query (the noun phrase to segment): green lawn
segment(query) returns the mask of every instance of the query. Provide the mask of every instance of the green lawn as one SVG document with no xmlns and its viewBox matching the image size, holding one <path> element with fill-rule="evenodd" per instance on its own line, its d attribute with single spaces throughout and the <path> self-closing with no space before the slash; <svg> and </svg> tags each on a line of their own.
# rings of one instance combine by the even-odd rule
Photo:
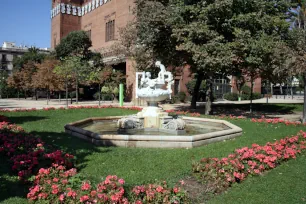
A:
<svg viewBox="0 0 306 204">
<path fill-rule="evenodd" d="M 65 124 L 90 117 L 131 114 L 136 112 L 118 109 L 82 109 L 80 110 L 68 110 L 4 113 L 13 122 L 24 127 L 27 131 L 40 136 L 48 143 L 52 143 L 67 151 L 76 155 L 78 159 L 77 167 L 80 173 L 94 182 L 98 182 L 104 177 L 110 174 L 115 174 L 125 179 L 128 186 L 152 182 L 156 179 L 163 180 L 174 183 L 191 173 L 191 165 L 192 159 L 198 160 L 203 157 L 222 157 L 227 155 L 237 148 L 245 146 L 251 146 L 254 142 L 262 145 L 267 142 L 271 141 L 295 134 L 302 129 L 306 130 L 306 128 L 281 125 L 272 125 L 252 123 L 248 120 L 232 120 L 231 122 L 239 126 L 244 130 L 243 136 L 230 141 L 221 142 L 198 148 L 190 149 L 142 149 L 110 147 L 110 148 L 94 146 L 82 140 L 70 136 L 64 133 L 64 126 Z M 289 162 L 283 165 L 263 176 L 251 178 L 245 182 L 232 188 L 225 194 L 217 197 L 210 201 L 214 203 L 235 203 L 239 201 L 241 203 L 252 202 L 281 203 L 295 203 L 302 202 L 303 196 L 306 197 L 306 161 L 305 154 L 297 159 Z M 0 169 L 0 181 L 4 180 L 7 182 L 0 182 L 1 189 L 7 189 L 5 194 L 0 194 L 0 202 L 5 200 L 9 203 L 18 203 L 25 202 L 25 199 L 10 197 L 25 195 L 18 185 L 15 178 L 7 174 L 8 169 L 8 165 L 4 159 L 0 157 L 2 166 Z M 300 189 L 294 191 L 293 186 Z M 278 201 L 274 202 L 274 199 L 279 197 Z M 304 189 L 305 194 L 301 194 Z M 284 195 L 287 191 L 288 196 Z"/>
</svg>

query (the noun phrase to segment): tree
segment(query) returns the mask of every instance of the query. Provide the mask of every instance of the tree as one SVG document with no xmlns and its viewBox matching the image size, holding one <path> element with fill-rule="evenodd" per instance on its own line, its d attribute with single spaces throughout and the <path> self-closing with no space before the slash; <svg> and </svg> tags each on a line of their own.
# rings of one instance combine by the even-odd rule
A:
<svg viewBox="0 0 306 204">
<path fill-rule="evenodd" d="M 100 81 L 102 88 L 110 90 L 109 91 L 109 93 L 113 95 L 113 99 L 116 100 L 117 100 L 117 96 L 119 92 L 119 90 L 118 88 L 120 83 L 123 83 L 125 76 L 119 71 L 114 70 L 111 66 L 106 66 L 100 73 Z"/>
<path fill-rule="evenodd" d="M 51 58 L 46 58 L 41 64 L 37 64 L 37 71 L 33 76 L 33 86 L 36 88 L 42 89 L 47 91 L 47 105 L 50 97 L 50 91 L 62 90 L 63 88 L 63 80 L 57 75 L 53 72 L 56 66 L 58 66 L 60 62 L 58 60 Z"/>
<path fill-rule="evenodd" d="M 30 61 L 34 62 L 35 63 L 41 63 L 44 59 L 46 56 L 46 54 L 42 53 L 40 53 L 39 49 L 35 48 L 36 47 L 32 47 L 28 49 L 28 52 L 27 52 L 23 55 L 20 57 L 14 57 L 13 62 L 13 66 L 15 71 L 17 70 L 21 70 L 24 66 L 26 64 Z"/>
<path fill-rule="evenodd" d="M 251 77 L 252 79 L 256 76 L 255 72 L 259 72 L 258 67 L 263 68 L 264 64 L 254 66 L 255 60 L 251 66 L 246 63 L 264 56 L 256 56 L 250 50 L 268 38 L 273 39 L 277 37 L 281 38 L 284 33 L 288 31 L 288 23 L 286 23 L 286 13 L 289 7 L 285 0 L 270 1 L 260 0 L 240 1 L 242 0 L 224 1 L 209 1 L 189 0 L 185 1 L 177 0 L 159 0 L 155 1 L 139 0 L 136 3 L 136 9 L 137 21 L 135 22 L 137 31 L 137 37 L 134 48 L 142 49 L 146 51 L 152 59 L 159 59 L 169 66 L 181 66 L 188 63 L 197 80 L 194 90 L 194 94 L 192 98 L 192 107 L 196 108 L 197 95 L 202 81 L 205 80 L 207 84 L 206 103 L 206 114 L 211 114 L 212 88 L 212 79 L 217 75 L 230 75 L 238 71 L 247 70 L 251 74 L 251 67 L 254 72 Z M 246 38 L 247 35 L 251 39 Z M 244 43 L 248 45 L 244 47 Z"/>
<path fill-rule="evenodd" d="M 292 28 L 289 35 L 288 41 L 288 46 L 292 49 L 293 53 L 293 60 L 291 68 L 292 72 L 296 73 L 296 75 L 300 75 L 303 76 L 304 86 L 304 102 L 303 119 L 303 123 L 305 123 L 306 121 L 306 82 L 305 84 L 306 78 L 306 68 L 305 70 L 306 62 L 306 48 L 305 50 L 306 42 L 306 2 L 303 0 L 297 0 L 291 2 L 295 3 L 295 4 L 290 13 L 292 15 L 291 20 L 292 24 Z"/>
<path fill-rule="evenodd" d="M 0 70 L 0 99 L 3 98 L 4 94 L 8 91 L 8 86 L 7 82 L 8 74 L 6 70 Z"/>
<path fill-rule="evenodd" d="M 70 56 L 77 56 L 83 59 L 89 59 L 91 55 L 91 51 L 89 49 L 92 45 L 92 43 L 85 31 L 74 31 L 72 32 L 71 32 L 65 37 L 61 40 L 59 44 L 55 47 L 56 55 L 58 59 L 63 59 Z"/>
<path fill-rule="evenodd" d="M 61 61 L 61 64 L 54 69 L 54 71 L 56 74 L 64 79 L 65 83 L 67 107 L 68 107 L 68 88 L 69 84 L 73 84 L 74 82 L 74 86 L 76 91 L 76 103 L 78 103 L 78 89 L 80 81 L 85 78 L 88 74 L 89 70 L 87 68 L 90 66 L 84 61 L 82 61 L 80 57 L 76 56 L 70 56 Z"/>
<path fill-rule="evenodd" d="M 14 88 L 17 89 L 18 98 L 19 100 L 19 93 L 22 88 L 23 85 L 22 80 L 22 72 L 20 71 L 14 71 L 12 75 L 8 77 L 7 81 L 8 85 L 10 88 Z"/>
<path fill-rule="evenodd" d="M 92 64 L 90 72 L 88 76 L 88 80 L 89 84 L 98 84 L 98 95 L 99 107 L 101 104 L 101 84 L 104 82 L 101 80 L 103 77 L 103 73 L 102 71 L 104 67 L 104 64 L 102 60 L 102 55 L 99 53 L 93 53 L 91 58 Z"/>
</svg>

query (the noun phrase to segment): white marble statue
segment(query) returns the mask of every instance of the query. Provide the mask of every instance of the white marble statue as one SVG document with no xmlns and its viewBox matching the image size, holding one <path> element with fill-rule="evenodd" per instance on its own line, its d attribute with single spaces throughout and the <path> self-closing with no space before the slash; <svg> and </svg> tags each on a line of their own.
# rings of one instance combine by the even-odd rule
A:
<svg viewBox="0 0 306 204">
<path fill-rule="evenodd" d="M 158 61 L 154 64 L 161 69 L 160 70 L 160 71 L 158 75 L 158 81 L 159 81 L 163 83 L 164 83 L 164 75 L 166 72 L 165 66 L 163 64 L 162 65 L 160 61 Z"/>
<path fill-rule="evenodd" d="M 167 71 L 165 67 L 160 61 L 156 61 L 155 65 L 160 68 L 160 73 L 159 71 L 158 76 L 155 80 L 151 78 L 151 73 L 149 72 L 137 72 L 136 75 L 136 98 L 147 98 L 148 100 L 159 101 L 165 100 L 167 97 L 171 98 L 172 91 L 173 77 L 172 73 Z M 166 83 L 166 89 L 162 88 Z M 139 82 L 139 78 L 141 75 L 140 84 Z"/>
</svg>

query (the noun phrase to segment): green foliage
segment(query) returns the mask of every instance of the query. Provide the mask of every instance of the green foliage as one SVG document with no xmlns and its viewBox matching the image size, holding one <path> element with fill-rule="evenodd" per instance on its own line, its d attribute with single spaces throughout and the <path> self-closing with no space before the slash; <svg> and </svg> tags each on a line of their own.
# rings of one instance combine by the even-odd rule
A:
<svg viewBox="0 0 306 204">
<path fill-rule="evenodd" d="M 179 92 L 177 95 L 179 99 L 179 101 L 183 103 L 184 102 L 186 101 L 186 96 L 185 92 Z"/>
<path fill-rule="evenodd" d="M 225 94 L 224 94 L 223 98 L 230 101 L 238 101 L 239 95 L 236 93 L 227 93 Z M 249 100 L 251 99 L 251 95 L 250 92 L 248 93 L 242 93 L 240 97 L 241 97 L 241 100 Z M 252 100 L 261 99 L 262 97 L 263 96 L 259 93 L 254 93 L 253 92 L 252 97 L 253 95 Z"/>
<path fill-rule="evenodd" d="M 242 94 L 249 94 L 247 95 L 251 94 L 251 88 L 247 85 L 245 85 L 241 87 L 241 90 Z"/>
<path fill-rule="evenodd" d="M 103 86 L 101 90 L 101 94 L 102 93 L 106 94 L 111 93 L 111 89 L 107 86 Z"/>
<path fill-rule="evenodd" d="M 112 89 L 112 93 L 117 96 L 119 93 L 119 88 L 118 87 L 114 87 L 116 88 Z"/>
<path fill-rule="evenodd" d="M 223 98 L 230 101 L 238 101 L 238 97 L 239 97 L 237 93 L 228 93 L 224 94 Z"/>
<path fill-rule="evenodd" d="M 13 60 L 13 66 L 15 71 L 20 70 L 24 67 L 24 65 L 31 61 L 32 62 L 36 63 L 40 63 L 45 59 L 46 55 L 46 54 L 40 52 L 39 49 L 35 48 L 36 47 L 32 47 L 28 49 L 28 52 L 27 52 L 23 55 L 20 57 L 14 57 Z"/>
<path fill-rule="evenodd" d="M 193 95 L 194 91 L 194 88 L 196 84 L 196 79 L 193 79 L 191 80 L 186 84 L 187 90 L 190 95 Z M 201 95 L 205 95 L 206 87 L 206 82 L 203 80 L 201 83 L 199 92 L 199 96 Z"/>
<path fill-rule="evenodd" d="M 262 98 L 262 94 L 258 93 L 253 93 L 252 96 L 252 100 L 261 99 Z M 251 100 L 251 95 L 249 94 L 242 94 L 241 96 L 241 100 Z"/>
<path fill-rule="evenodd" d="M 85 31 L 73 31 L 61 40 L 60 44 L 59 44 L 55 47 L 56 55 L 58 59 L 65 58 L 71 56 L 78 56 L 82 58 L 83 59 L 89 59 L 92 55 L 91 56 L 91 51 L 89 49 L 92 45 L 92 43 Z"/>
</svg>

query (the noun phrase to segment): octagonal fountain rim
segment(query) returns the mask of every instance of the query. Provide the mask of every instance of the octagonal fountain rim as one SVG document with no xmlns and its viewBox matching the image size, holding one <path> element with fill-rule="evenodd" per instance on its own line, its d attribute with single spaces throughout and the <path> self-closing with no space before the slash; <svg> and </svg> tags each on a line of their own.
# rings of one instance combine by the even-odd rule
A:
<svg viewBox="0 0 306 204">
<path fill-rule="evenodd" d="M 227 121 L 221 120 L 202 118 L 186 117 L 182 117 L 183 120 L 189 121 L 206 122 L 210 122 L 222 124 L 230 128 L 229 129 L 206 133 L 204 134 L 198 134 L 187 136 L 183 136 L 179 135 L 175 136 L 148 135 L 144 135 L 138 134 L 139 135 L 117 134 L 101 134 L 97 133 L 87 130 L 85 130 L 79 126 L 92 122 L 97 121 L 105 121 L 118 120 L 124 116 L 115 116 L 113 117 L 95 117 L 89 118 L 68 124 L 65 127 L 65 131 L 70 134 L 77 137 L 87 140 L 97 145 L 110 146 L 134 147 L 157 148 L 190 148 L 200 146 L 214 142 L 221 141 L 243 135 L 242 134 L 242 129 L 235 125 Z"/>
</svg>

